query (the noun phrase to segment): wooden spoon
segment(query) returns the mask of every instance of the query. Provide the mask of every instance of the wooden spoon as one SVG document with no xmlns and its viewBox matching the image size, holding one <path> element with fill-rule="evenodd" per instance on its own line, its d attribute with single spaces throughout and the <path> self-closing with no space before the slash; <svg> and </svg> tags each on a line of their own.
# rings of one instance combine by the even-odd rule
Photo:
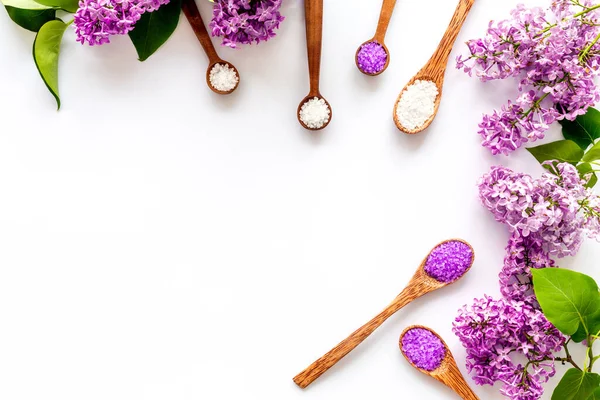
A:
<svg viewBox="0 0 600 400">
<path fill-rule="evenodd" d="M 230 63 L 221 59 L 218 55 L 207 30 L 204 24 L 197 6 L 194 0 L 183 0 L 182 5 L 182 9 L 194 31 L 209 60 L 209 65 L 206 74 L 206 81 L 209 88 L 214 92 L 218 94 L 224 95 L 232 93 L 239 85 L 239 80 L 240 76 L 238 70 Z M 226 65 L 234 70 L 238 78 L 237 82 L 233 88 L 227 91 L 218 90 L 210 83 L 210 72 L 216 64 L 221 64 Z"/>
<path fill-rule="evenodd" d="M 444 340 L 435 332 L 427 327 L 415 325 L 404 330 L 400 337 L 399 344 L 401 352 L 410 364 L 415 368 L 425 374 L 441 382 L 450 388 L 465 400 L 480 400 L 469 386 L 459 369 L 453 356 Z M 445 356 L 440 365 L 437 369 L 430 371 L 417 367 L 404 352 L 402 342 L 404 335 L 409 331 L 416 328 L 428 330 L 433 334 L 438 337 L 443 344 L 446 351 Z"/>
<path fill-rule="evenodd" d="M 310 83 L 310 87 L 309 94 L 300 102 L 297 112 L 298 121 L 306 129 L 315 131 L 323 129 L 330 123 L 333 113 L 330 105 L 325 98 L 321 95 L 319 90 L 320 76 L 322 41 L 323 7 L 323 0 L 305 0 L 306 37 Z M 304 104 L 309 100 L 315 97 L 324 101 L 329 109 L 329 119 L 321 126 L 317 128 L 313 128 L 306 125 L 300 117 L 300 112 Z"/>
<path fill-rule="evenodd" d="M 363 43 L 356 51 L 355 60 L 357 66 L 360 71 L 366 75 L 372 76 L 376 76 L 384 72 L 390 64 L 390 54 L 388 49 L 384 42 L 386 34 L 396 2 L 396 0 L 384 0 L 382 6 L 376 32 L 373 38 Z M 362 47 L 371 42 L 376 42 L 382 46 L 387 55 L 386 63 L 381 71 L 372 74 L 364 71 L 360 68 L 358 60 L 358 55 Z"/>
<path fill-rule="evenodd" d="M 453 46 L 471 8 L 476 0 L 460 0 L 452 19 L 437 49 L 427 63 L 408 83 L 402 90 L 395 103 L 393 113 L 393 118 L 398 129 L 408 134 L 416 134 L 426 129 L 432 122 L 438 111 L 442 95 L 442 90 L 447 63 Z M 438 89 L 438 94 L 435 101 L 434 111 L 431 117 L 422 125 L 414 129 L 409 129 L 403 126 L 398 117 L 396 110 L 402 96 L 408 87 L 415 83 L 418 80 L 434 82 Z"/>
<path fill-rule="evenodd" d="M 454 282 L 447 283 L 438 281 L 427 274 L 424 268 L 429 255 L 434 250 L 439 246 L 450 241 L 459 241 L 468 245 L 471 249 L 473 256 L 470 264 L 463 274 L 466 274 L 471 267 L 474 259 L 474 253 L 472 247 L 465 241 L 458 239 L 453 239 L 442 242 L 434 247 L 418 268 L 416 272 L 409 283 L 401 293 L 396 297 L 392 303 L 379 314 L 366 324 L 361 327 L 323 356 L 314 362 L 303 371 L 293 378 L 294 382 L 300 387 L 304 389 L 345 356 L 362 342 L 391 316 L 395 313 L 414 300 L 426 294 L 449 285 Z"/>
</svg>

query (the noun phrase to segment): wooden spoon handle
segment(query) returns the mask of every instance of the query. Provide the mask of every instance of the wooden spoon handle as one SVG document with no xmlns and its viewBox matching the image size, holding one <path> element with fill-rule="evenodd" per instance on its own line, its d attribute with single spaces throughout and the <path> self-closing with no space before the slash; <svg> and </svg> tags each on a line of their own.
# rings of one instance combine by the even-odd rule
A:
<svg viewBox="0 0 600 400">
<path fill-rule="evenodd" d="M 479 398 L 467 384 L 466 383 L 463 385 L 457 386 L 455 390 L 463 399 L 464 400 L 480 400 Z"/>
<path fill-rule="evenodd" d="M 453 360 L 449 365 L 448 372 L 439 377 L 441 381 L 452 389 L 464 399 L 462 400 L 479 400 L 478 396 L 476 395 L 465 380 L 462 374 Z"/>
<path fill-rule="evenodd" d="M 310 94 L 315 95 L 319 93 L 320 70 L 321 62 L 322 38 L 323 10 L 323 0 L 305 0 L 305 9 L 306 31 L 307 48 L 310 83 Z"/>
<path fill-rule="evenodd" d="M 396 0 L 383 0 L 383 2 L 377 28 L 374 39 L 381 44 L 383 44 L 390 20 L 394 10 L 396 2 Z"/>
<path fill-rule="evenodd" d="M 451 21 L 436 51 L 428 63 L 426 69 L 433 69 L 437 72 L 441 72 L 441 78 L 444 75 L 449 56 L 460 31 L 467 17 L 470 10 L 476 0 L 460 0 Z"/>
<path fill-rule="evenodd" d="M 183 12 L 188 20 L 205 52 L 209 59 L 210 65 L 221 60 L 217 53 L 212 42 L 208 32 L 204 24 L 197 6 L 194 0 L 183 0 L 182 7 Z"/>
<path fill-rule="evenodd" d="M 296 384 L 301 388 L 305 388 L 318 378 L 366 339 L 376 329 L 384 323 L 389 317 L 416 298 L 422 294 L 414 291 L 412 287 L 407 287 L 388 307 L 370 321 L 355 331 L 351 335 L 313 363 L 293 379 Z"/>
</svg>

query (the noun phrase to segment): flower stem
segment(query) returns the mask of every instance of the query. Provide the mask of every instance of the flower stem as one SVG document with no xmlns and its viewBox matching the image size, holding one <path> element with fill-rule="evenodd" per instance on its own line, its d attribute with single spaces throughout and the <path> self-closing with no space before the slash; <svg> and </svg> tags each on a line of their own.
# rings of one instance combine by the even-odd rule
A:
<svg viewBox="0 0 600 400">
<path fill-rule="evenodd" d="M 597 9 L 600 9 L 600 4 L 598 4 L 591 7 L 587 8 L 586 8 L 580 12 L 573 15 L 573 18 L 578 18 L 588 13 Z M 543 34 L 547 32 L 558 25 L 559 24 L 555 23 L 550 25 L 543 30 L 542 29 L 541 34 Z"/>
<path fill-rule="evenodd" d="M 523 113 L 522 112 L 522 117 L 525 118 L 532 112 L 537 109 L 543 100 L 547 97 L 548 97 L 549 93 L 545 93 L 544 95 L 534 102 L 534 103 L 530 109 Z"/>
<path fill-rule="evenodd" d="M 569 351 L 568 345 L 571 341 L 573 339 L 569 338 L 565 343 L 563 347 L 565 351 L 566 357 L 563 358 L 557 357 L 554 358 L 555 361 L 559 361 L 563 363 L 569 363 L 575 368 L 579 370 L 581 370 L 581 368 L 576 364 L 571 355 Z"/>
<path fill-rule="evenodd" d="M 589 362 L 589 366 L 587 370 L 587 372 L 591 372 L 594 364 L 597 358 L 598 357 L 594 357 L 593 353 L 593 349 L 594 339 L 591 338 L 591 335 L 588 339 L 588 350 Z"/>
<path fill-rule="evenodd" d="M 598 35 L 597 35 L 595 39 L 588 45 L 585 48 L 582 52 L 579 57 L 579 61 L 582 62 L 586 59 L 587 56 L 590 51 L 597 43 L 600 39 L 600 34 Z"/>
<path fill-rule="evenodd" d="M 580 12 L 574 15 L 574 18 L 577 18 L 586 14 L 589 12 L 593 11 L 600 8 L 600 4 L 597 4 L 597 5 L 587 8 Z"/>
</svg>

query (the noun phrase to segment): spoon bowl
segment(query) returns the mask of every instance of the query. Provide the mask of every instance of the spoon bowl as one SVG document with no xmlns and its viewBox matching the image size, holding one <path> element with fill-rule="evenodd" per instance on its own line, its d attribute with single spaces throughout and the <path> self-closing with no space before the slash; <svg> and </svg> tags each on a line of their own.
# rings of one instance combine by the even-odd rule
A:
<svg viewBox="0 0 600 400">
<path fill-rule="evenodd" d="M 373 38 L 361 44 L 357 49 L 355 56 L 355 61 L 356 65 L 360 72 L 368 76 L 376 76 L 382 74 L 388 67 L 390 63 L 390 55 L 389 50 L 383 41 L 379 41 L 375 38 Z M 386 54 L 386 60 L 385 64 L 381 70 L 375 73 L 370 73 L 363 70 L 360 66 L 358 57 L 362 47 L 370 43 L 377 43 L 382 47 Z"/>
<path fill-rule="evenodd" d="M 390 317 L 412 301 L 426 294 L 449 285 L 458 280 L 469 271 L 474 261 L 474 251 L 468 243 L 459 239 L 450 239 L 440 243 L 433 248 L 417 269 L 411 280 L 401 293 L 394 299 L 390 305 L 370 321 L 361 327 L 327 353 L 317 360 L 292 379 L 301 388 L 305 388 L 313 382 L 361 343 Z M 461 274 L 445 281 L 437 280 L 432 275 L 449 276 L 443 269 L 447 267 L 445 262 L 439 263 L 440 258 L 444 259 L 444 253 L 448 247 L 452 247 L 454 244 L 463 246 L 463 252 L 471 254 L 469 258 L 461 265 Z M 430 258 L 434 259 L 433 263 L 429 264 Z"/>
<path fill-rule="evenodd" d="M 439 381 L 449 387 L 465 400 L 480 400 L 468 385 L 464 377 L 460 371 L 452 354 L 444 340 L 434 331 L 426 327 L 418 325 L 414 325 L 405 329 L 400 336 L 399 343 L 400 350 L 405 358 L 414 368 L 427 375 Z M 406 334 L 415 329 L 419 329 L 428 331 L 438 338 L 444 347 L 445 353 L 443 358 L 438 367 L 430 371 L 416 365 L 404 349 L 403 340 Z"/>
<path fill-rule="evenodd" d="M 313 95 L 309 94 L 300 102 L 297 111 L 297 117 L 299 122 L 301 126 L 308 130 L 314 131 L 318 131 L 326 128 L 329 124 L 332 118 L 333 112 L 331 107 L 327 100 L 319 93 Z M 323 125 L 319 127 L 311 127 L 307 126 L 305 122 L 301 118 L 301 114 L 302 106 L 310 100 L 316 98 L 324 101 L 329 111 L 329 117 L 327 121 Z"/>
<path fill-rule="evenodd" d="M 206 81 L 209 88 L 214 92 L 221 95 L 227 95 L 232 93 L 238 88 L 240 81 L 240 76 L 238 71 L 236 67 L 232 64 L 226 61 L 220 59 L 215 61 L 211 62 L 207 69 L 206 76 Z M 223 91 L 218 89 L 213 86 L 210 80 L 210 74 L 212 70 L 216 64 L 220 64 L 225 65 L 230 68 L 234 70 L 237 78 L 237 82 L 233 88 L 227 91 Z"/>
<path fill-rule="evenodd" d="M 393 120 L 398 129 L 407 134 L 417 134 L 428 128 L 432 123 L 436 116 L 441 102 L 443 81 L 443 74 L 440 79 L 440 75 L 434 76 L 424 71 L 414 76 L 404 87 L 398 96 L 395 102 L 393 112 Z M 409 128 L 404 126 L 400 120 L 397 111 L 400 101 L 408 88 L 418 81 L 427 81 L 432 82 L 437 86 L 438 93 L 434 102 L 434 107 L 432 115 L 421 125 L 415 128 Z"/>
</svg>

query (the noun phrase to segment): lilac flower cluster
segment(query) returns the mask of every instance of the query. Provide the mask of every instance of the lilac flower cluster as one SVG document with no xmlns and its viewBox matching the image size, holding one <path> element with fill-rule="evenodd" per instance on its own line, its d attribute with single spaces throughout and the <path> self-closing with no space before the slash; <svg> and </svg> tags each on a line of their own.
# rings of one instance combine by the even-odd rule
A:
<svg viewBox="0 0 600 400">
<path fill-rule="evenodd" d="M 477 299 L 471 307 L 463 306 L 453 325 L 453 330 L 467 350 L 467 368 L 477 384 L 483 385 L 487 384 L 492 385 L 498 381 L 502 382 L 501 394 L 512 400 L 535 400 L 540 398 L 543 393 L 543 385 L 555 374 L 554 353 L 560 351 L 566 341 L 563 335 L 546 319 L 541 311 L 523 303 L 509 300 L 496 300 L 486 296 L 482 299 Z M 512 357 L 517 354 L 523 355 L 528 362 L 524 365 L 514 361 Z"/>
<path fill-rule="evenodd" d="M 470 53 L 468 57 L 458 57 L 457 67 L 470 75 L 474 74 L 483 81 L 515 78 L 519 79 L 518 89 L 522 94 L 514 101 L 510 101 L 499 110 L 485 116 L 479 126 L 484 146 L 490 149 L 493 154 L 507 154 L 521 147 L 524 143 L 541 139 L 551 123 L 564 119 L 573 120 L 579 115 L 585 114 L 588 108 L 600 100 L 600 92 L 594 81 L 600 66 L 600 5 L 593 5 L 590 0 L 553 0 L 551 8 L 547 12 L 539 8 L 530 8 L 520 5 L 512 13 L 512 19 L 490 24 L 487 34 L 484 38 L 467 41 Z"/>
<path fill-rule="evenodd" d="M 79 7 L 74 16 L 74 26 L 77 37 L 77 41 L 83 44 L 87 42 L 90 45 L 101 45 L 110 42 L 110 36 L 126 34 L 134 29 L 134 25 L 141 17 L 142 13 L 155 11 L 161 6 L 169 2 L 169 0 L 79 0 Z"/>
<path fill-rule="evenodd" d="M 258 43 L 262 41 L 266 41 L 275 36 L 275 29 L 278 29 L 280 24 L 284 19 L 280 12 L 280 8 L 282 4 L 282 0 L 215 0 L 213 11 L 213 17 L 210 23 L 211 32 L 213 36 L 223 37 L 223 45 L 236 48 L 238 44 L 250 44 L 254 42 Z"/>
<path fill-rule="evenodd" d="M 592 238 L 600 239 L 600 198 L 587 188 L 573 165 L 566 163 L 554 164 L 546 161 L 545 165 L 555 173 L 545 173 L 537 181 L 528 175 L 517 173 L 503 167 L 493 167 L 489 173 L 483 176 L 479 183 L 479 191 L 482 204 L 495 215 L 496 220 L 509 226 L 510 230 L 525 238 L 530 238 L 532 243 L 548 255 L 562 257 L 577 254 L 585 234 Z"/>
<path fill-rule="evenodd" d="M 503 167 L 494 167 L 478 181 L 481 202 L 494 216 L 496 220 L 507 225 L 511 232 L 502 269 L 499 276 L 502 299 L 498 300 L 488 297 L 478 300 L 470 307 L 462 307 L 454 324 L 454 331 L 467 351 L 467 367 L 476 383 L 493 385 L 497 381 L 503 382 L 502 393 L 511 400 L 538 400 L 543 392 L 543 385 L 554 373 L 555 354 L 564 346 L 564 338 L 546 319 L 541 311 L 533 290 L 531 268 L 555 267 L 553 258 L 576 254 L 585 235 L 600 239 L 600 198 L 585 187 L 586 181 L 581 179 L 576 168 L 568 163 L 546 162 L 545 166 L 550 170 L 537 179 L 525 174 L 517 173 Z M 528 360 L 524 365 L 516 361 L 514 356 L 520 355 Z"/>
</svg>

